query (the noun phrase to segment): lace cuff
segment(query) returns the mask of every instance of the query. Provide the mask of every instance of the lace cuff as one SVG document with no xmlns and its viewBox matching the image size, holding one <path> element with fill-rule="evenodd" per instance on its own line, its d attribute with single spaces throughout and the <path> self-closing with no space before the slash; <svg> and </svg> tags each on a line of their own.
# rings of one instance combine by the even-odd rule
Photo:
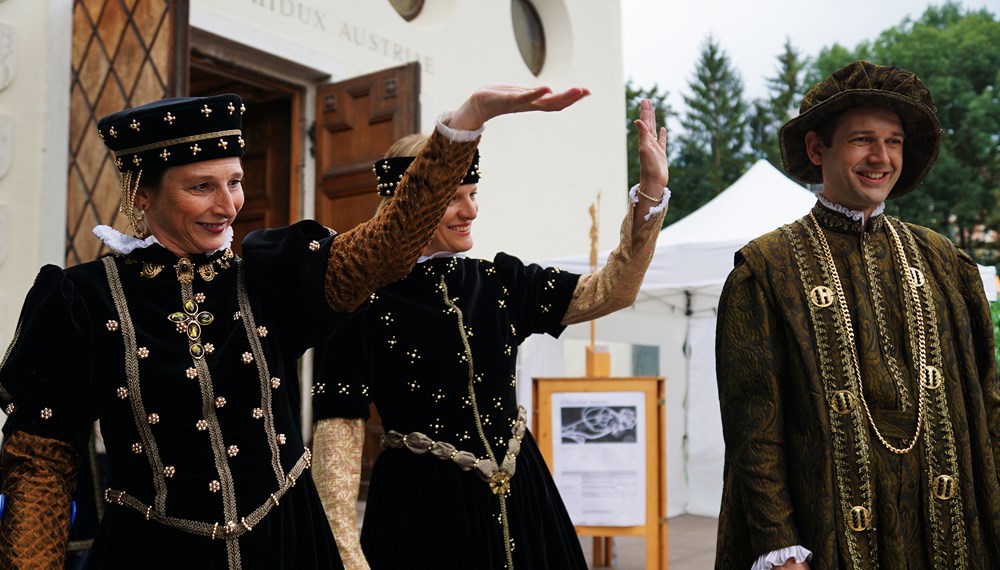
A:
<svg viewBox="0 0 1000 570">
<path fill-rule="evenodd" d="M 447 112 L 440 114 L 437 120 L 436 128 L 448 141 L 453 143 L 458 142 L 468 142 L 478 139 L 484 131 L 485 126 L 475 130 L 471 131 L 455 129 L 448 126 L 453 116 L 453 112 Z"/>
<path fill-rule="evenodd" d="M 798 544 L 797 546 L 788 547 L 773 551 L 759 557 L 750 570 L 770 570 L 785 563 L 789 560 L 794 558 L 794 562 L 799 563 L 806 562 L 812 558 L 812 552 Z"/>
<path fill-rule="evenodd" d="M 648 213 L 644 215 L 644 220 L 649 221 L 652 216 L 666 209 L 671 196 L 671 192 L 668 187 L 664 187 L 664 191 L 660 203 L 654 206 L 651 206 Z M 632 204 L 637 204 L 639 200 L 638 192 L 639 184 L 635 184 L 629 191 L 629 196 Z"/>
<path fill-rule="evenodd" d="M 637 227 L 633 227 L 633 215 L 634 201 L 629 203 L 621 229 L 619 245 L 610 253 L 604 267 L 594 273 L 581 276 L 573 293 L 573 297 L 561 322 L 564 326 L 594 319 L 631 305 L 635 300 L 647 269 L 655 250 L 656 239 L 660 232 L 662 220 L 665 215 L 669 194 L 666 190 L 661 204 L 652 208 L 644 223 Z"/>
</svg>

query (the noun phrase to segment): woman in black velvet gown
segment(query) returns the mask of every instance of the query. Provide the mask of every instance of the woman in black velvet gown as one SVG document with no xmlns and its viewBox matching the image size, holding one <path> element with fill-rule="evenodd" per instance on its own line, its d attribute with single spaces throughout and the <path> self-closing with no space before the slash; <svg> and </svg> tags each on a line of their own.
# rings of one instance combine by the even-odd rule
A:
<svg viewBox="0 0 1000 570">
<path fill-rule="evenodd" d="M 321 359 L 313 390 L 317 484 L 348 569 L 374 568 L 579 569 L 587 568 L 577 536 L 538 448 L 525 427 L 525 411 L 516 402 L 515 367 L 518 344 L 533 333 L 559 335 L 566 325 L 592 319 L 632 304 L 650 260 L 669 195 L 664 132 L 657 132 L 652 110 L 647 101 L 638 120 L 642 179 L 631 191 L 619 245 L 601 271 L 582 276 L 526 263 L 501 252 L 491 261 L 465 257 L 472 245 L 471 228 L 477 216 L 478 160 L 469 169 L 415 268 L 403 279 L 377 290 L 366 307 L 318 350 Z M 371 478 L 359 551 L 354 513 L 364 421 L 373 400 L 387 432 Z M 418 136 L 399 140 L 374 167 L 385 206 L 394 202 L 393 187 L 425 140 Z"/>
<path fill-rule="evenodd" d="M 397 189 L 397 198 L 370 221 L 340 236 L 311 220 L 251 234 L 242 244 L 243 258 L 231 251 L 232 223 L 243 203 L 243 140 L 240 121 L 245 107 L 235 94 L 210 97 L 167 99 L 102 118 L 97 132 L 114 156 L 122 181 L 122 212 L 130 219 L 134 237 L 101 225 L 94 231 L 114 254 L 70 268 L 43 267 L 25 301 L 18 330 L 0 368 L 0 403 L 9 417 L 4 427 L 2 470 L 6 509 L 0 520 L 0 568 L 60 568 L 69 527 L 74 476 L 94 421 L 99 418 L 111 468 L 106 510 L 88 562 L 91 568 L 248 568 L 325 570 L 343 567 L 309 472 L 311 457 L 299 434 L 296 363 L 303 351 L 324 339 L 379 287 L 405 275 L 430 238 L 476 150 L 476 139 L 457 140 L 436 132 Z M 450 118 L 454 129 L 478 129 L 490 116 L 523 110 L 560 108 L 583 96 L 579 89 L 558 95 L 538 90 L 494 93 Z"/>
</svg>

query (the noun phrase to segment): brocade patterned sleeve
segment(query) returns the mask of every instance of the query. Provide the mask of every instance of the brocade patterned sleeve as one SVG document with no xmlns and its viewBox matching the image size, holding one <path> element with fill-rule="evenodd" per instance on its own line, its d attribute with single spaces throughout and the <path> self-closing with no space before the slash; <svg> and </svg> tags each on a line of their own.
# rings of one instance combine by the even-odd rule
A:
<svg viewBox="0 0 1000 570">
<path fill-rule="evenodd" d="M 579 278 L 578 274 L 567 272 L 557 268 L 543 268 L 536 264 L 526 265 L 518 259 L 504 253 L 498 253 L 494 260 L 495 267 L 504 283 L 506 299 L 505 304 L 509 303 L 508 310 L 515 328 L 514 337 L 519 345 L 529 334 L 546 333 L 557 338 L 566 327 L 561 322 Z"/>
<path fill-rule="evenodd" d="M 368 565 L 360 546 L 356 508 L 360 485 L 362 452 L 365 433 L 365 422 L 369 416 L 371 361 L 365 338 L 367 307 L 358 312 L 324 343 L 316 348 L 316 362 L 312 395 L 313 416 L 315 420 L 313 435 L 313 477 L 346 570 L 368 570 Z"/>
<path fill-rule="evenodd" d="M 1000 379 L 998 375 L 994 332 L 989 305 L 985 296 L 978 266 L 968 254 L 956 248 L 958 255 L 957 277 L 961 293 L 966 302 L 970 323 L 971 333 L 970 337 L 975 346 L 975 355 L 982 392 L 987 424 L 986 429 L 989 435 L 994 466 L 998 481 L 1000 481 Z"/>
<path fill-rule="evenodd" d="M 730 486 L 728 498 L 743 505 L 737 512 L 746 512 L 746 519 L 733 524 L 746 528 L 755 557 L 781 548 L 802 544 L 794 525 L 786 470 L 783 409 L 781 383 L 788 380 L 785 370 L 785 350 L 790 343 L 774 305 L 773 295 L 769 295 L 748 262 L 742 262 L 732 271 L 725 284 L 719 305 L 716 346 L 716 368 L 726 453 L 725 485 Z M 740 253 L 753 254 L 752 243 Z M 719 544 L 720 551 L 727 546 Z"/>
<path fill-rule="evenodd" d="M 330 418 L 316 421 L 313 437 L 313 478 L 338 547 L 345 570 L 368 570 L 369 566 L 362 551 L 359 539 L 356 510 L 361 478 L 361 464 L 366 422 L 361 419 Z"/>
<path fill-rule="evenodd" d="M 397 186 L 393 196 L 375 217 L 338 236 L 331 245 L 326 280 L 326 296 L 329 304 L 335 311 L 351 311 L 359 307 L 375 289 L 406 276 L 431 238 L 453 195 L 470 166 L 478 141 L 464 142 L 451 142 L 436 129 Z"/>
<path fill-rule="evenodd" d="M 656 240 L 667 210 L 663 208 L 651 214 L 649 219 L 637 227 L 633 227 L 635 204 L 630 200 L 621 228 L 619 245 L 610 253 L 604 267 L 594 273 L 581 276 L 575 288 L 572 300 L 562 320 L 563 325 L 568 325 L 592 320 L 629 306 L 634 303 L 646 272 L 655 251 Z"/>
</svg>

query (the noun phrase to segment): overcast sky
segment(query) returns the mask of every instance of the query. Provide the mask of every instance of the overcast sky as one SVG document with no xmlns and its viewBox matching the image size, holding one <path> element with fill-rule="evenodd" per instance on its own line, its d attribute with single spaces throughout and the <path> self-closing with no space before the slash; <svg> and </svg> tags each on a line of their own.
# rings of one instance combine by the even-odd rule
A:
<svg viewBox="0 0 1000 570">
<path fill-rule="evenodd" d="M 765 77 L 776 75 L 777 55 L 781 53 L 787 36 L 802 55 L 815 56 L 821 48 L 837 43 L 852 49 L 861 41 L 875 38 L 884 29 L 897 25 L 907 17 L 917 19 L 929 5 L 942 5 L 944 0 L 831 0 L 823 1 L 787 0 L 622 0 L 623 49 L 625 79 L 632 78 L 637 85 L 648 88 L 655 84 L 670 92 L 670 101 L 675 111 L 683 111 L 682 94 L 689 94 L 688 86 L 702 47 L 709 33 L 713 34 L 743 78 L 745 95 L 748 100 L 766 95 Z M 962 0 L 962 7 L 969 9 L 986 8 L 995 14 L 1000 13 L 1000 0 Z M 983 49 L 999 49 L 996 45 Z"/>
</svg>

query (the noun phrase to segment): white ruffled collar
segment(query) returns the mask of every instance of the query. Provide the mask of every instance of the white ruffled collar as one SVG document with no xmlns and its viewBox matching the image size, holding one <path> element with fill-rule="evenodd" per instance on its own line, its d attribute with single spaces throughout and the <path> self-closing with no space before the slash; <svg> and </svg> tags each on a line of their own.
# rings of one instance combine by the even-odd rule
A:
<svg viewBox="0 0 1000 570">
<path fill-rule="evenodd" d="M 155 244 L 161 244 L 153 234 L 144 239 L 124 234 L 106 225 L 99 225 L 93 228 L 93 233 L 110 249 L 116 253 L 123 254 L 128 254 L 135 250 L 145 248 Z M 209 254 L 224 250 L 230 247 L 232 243 L 234 233 L 231 226 L 226 229 L 224 245 L 219 249 L 205 253 Z"/>
<path fill-rule="evenodd" d="M 866 221 L 864 212 L 858 210 L 854 210 L 832 202 L 821 194 L 817 194 L 818 200 L 827 208 L 836 212 L 843 214 L 857 222 L 865 223 Z M 885 206 L 885 202 L 881 202 L 871 214 L 872 218 L 879 216 L 884 212 Z"/>
<path fill-rule="evenodd" d="M 458 258 L 465 258 L 466 256 L 465 252 L 459 252 L 441 251 L 432 254 L 428 256 L 421 256 L 417 259 L 416 263 L 422 263 L 432 259 L 443 258 L 449 258 L 453 257 Z"/>
</svg>

